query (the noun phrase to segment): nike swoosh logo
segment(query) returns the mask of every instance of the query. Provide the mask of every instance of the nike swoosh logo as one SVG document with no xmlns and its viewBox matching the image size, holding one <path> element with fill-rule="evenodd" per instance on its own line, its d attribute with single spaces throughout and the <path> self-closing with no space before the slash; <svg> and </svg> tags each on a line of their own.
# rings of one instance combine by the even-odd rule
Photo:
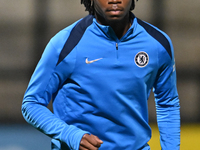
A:
<svg viewBox="0 0 200 150">
<path fill-rule="evenodd" d="M 87 65 L 88 64 L 91 64 L 92 63 L 100 60 L 104 58 L 101 58 L 89 61 L 87 57 L 85 61 Z"/>
</svg>

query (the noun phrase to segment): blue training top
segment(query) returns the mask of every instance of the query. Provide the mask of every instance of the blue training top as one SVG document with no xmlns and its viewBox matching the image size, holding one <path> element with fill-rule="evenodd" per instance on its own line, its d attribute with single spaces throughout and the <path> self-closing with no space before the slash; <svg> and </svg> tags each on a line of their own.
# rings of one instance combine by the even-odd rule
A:
<svg viewBox="0 0 200 150">
<path fill-rule="evenodd" d="M 158 125 L 161 137 L 161 146 L 163 150 L 178 150 L 180 146 L 180 123 L 179 100 L 176 87 L 176 76 L 174 54 L 172 44 L 168 36 L 157 28 L 137 18 L 132 14 L 133 21 L 131 27 L 121 39 L 118 39 L 111 27 L 98 24 L 94 16 L 89 15 L 61 31 L 51 39 L 44 52 L 33 74 L 24 97 L 22 108 L 22 112 L 25 119 L 33 126 L 52 138 L 52 150 L 78 150 L 81 139 L 85 133 L 94 134 L 104 141 L 99 150 L 143 150 L 150 149 L 147 143 L 151 137 L 151 130 L 148 124 L 148 100 L 152 87 L 155 94 L 155 99 Z M 54 114 L 46 107 L 52 99 Z"/>
</svg>

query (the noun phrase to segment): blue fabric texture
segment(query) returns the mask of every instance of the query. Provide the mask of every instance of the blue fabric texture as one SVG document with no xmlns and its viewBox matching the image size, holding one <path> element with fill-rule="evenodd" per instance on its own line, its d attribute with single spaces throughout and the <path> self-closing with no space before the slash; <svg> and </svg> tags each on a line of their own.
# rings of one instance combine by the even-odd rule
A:
<svg viewBox="0 0 200 150">
<path fill-rule="evenodd" d="M 179 101 L 176 84 L 176 73 L 173 47 L 170 39 L 166 34 L 150 24 L 140 20 L 132 15 L 133 19 L 132 26 L 122 38 L 118 39 L 111 27 L 98 24 L 93 16 L 87 16 L 62 30 L 53 37 L 48 44 L 32 76 L 25 94 L 22 105 L 22 112 L 26 121 L 45 134 L 52 138 L 52 149 L 57 150 L 78 150 L 81 139 L 84 134 L 94 134 L 104 141 L 99 150 L 129 150 L 150 149 L 147 144 L 151 137 L 151 130 L 148 121 L 148 99 L 152 88 L 155 95 L 158 125 L 161 137 L 161 144 L 162 150 L 178 150 L 180 147 L 180 120 Z M 65 44 L 69 38 L 77 43 L 71 43 L 72 47 L 67 49 Z M 47 107 L 51 100 L 53 104 L 53 114 Z M 73 28 L 78 28 L 79 32 L 73 32 Z M 77 41 L 76 35 L 81 33 Z"/>
</svg>

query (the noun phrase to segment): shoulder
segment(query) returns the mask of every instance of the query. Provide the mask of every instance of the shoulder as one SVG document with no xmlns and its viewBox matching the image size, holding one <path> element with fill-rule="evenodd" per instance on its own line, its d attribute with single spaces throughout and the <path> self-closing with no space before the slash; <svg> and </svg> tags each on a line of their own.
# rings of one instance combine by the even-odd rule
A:
<svg viewBox="0 0 200 150">
<path fill-rule="evenodd" d="M 54 46 L 58 45 L 66 41 L 70 34 L 72 30 L 76 25 L 78 22 L 82 20 L 83 19 L 81 19 L 77 21 L 61 30 L 55 35 L 51 38 L 50 42 L 53 43 Z"/>
<path fill-rule="evenodd" d="M 172 59 L 173 48 L 172 43 L 170 37 L 164 32 L 158 28 L 151 24 L 137 18 L 137 21 L 138 25 L 142 27 L 144 31 L 159 43 L 169 55 Z"/>
<path fill-rule="evenodd" d="M 55 62 L 57 60 L 62 50 L 65 43 L 69 36 L 71 31 L 74 27 L 80 20 L 79 20 L 69 26 L 61 30 L 55 35 L 51 38 L 46 47 L 43 53 L 42 57 L 43 63 L 45 59 L 48 63 L 49 58 L 54 58 Z"/>
<path fill-rule="evenodd" d="M 85 31 L 90 24 L 92 24 L 93 20 L 93 16 L 89 15 L 85 17 L 80 19 L 67 27 L 58 32 L 51 40 L 51 41 L 55 47 L 58 45 L 64 45 L 65 43 L 68 39 L 71 34 L 72 34 L 73 38 L 78 37 L 76 36 L 81 36 Z"/>
</svg>

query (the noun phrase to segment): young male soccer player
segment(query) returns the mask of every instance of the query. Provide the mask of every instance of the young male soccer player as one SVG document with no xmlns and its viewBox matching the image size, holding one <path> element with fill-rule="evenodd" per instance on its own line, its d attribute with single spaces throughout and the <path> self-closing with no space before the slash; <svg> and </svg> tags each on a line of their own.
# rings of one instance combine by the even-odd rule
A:
<svg viewBox="0 0 200 150">
<path fill-rule="evenodd" d="M 164 33 L 155 27 L 135 17 L 131 12 L 135 6 L 135 0 L 81 0 L 81 3 L 85 5 L 87 11 L 89 11 L 89 15 L 61 31 L 51 39 L 44 52 L 33 74 L 23 100 L 22 108 L 22 112 L 25 119 L 36 128 L 52 138 L 52 150 L 149 150 L 150 148 L 147 143 L 151 137 L 151 130 L 148 124 L 148 114 L 147 101 L 152 87 L 155 94 L 155 98 L 157 113 L 157 118 L 160 135 L 161 146 L 163 150 L 178 150 L 180 143 L 180 125 L 179 102 L 176 86 L 176 76 L 173 47 L 169 37 Z M 52 98 L 54 114 L 46 108 Z"/>
</svg>

